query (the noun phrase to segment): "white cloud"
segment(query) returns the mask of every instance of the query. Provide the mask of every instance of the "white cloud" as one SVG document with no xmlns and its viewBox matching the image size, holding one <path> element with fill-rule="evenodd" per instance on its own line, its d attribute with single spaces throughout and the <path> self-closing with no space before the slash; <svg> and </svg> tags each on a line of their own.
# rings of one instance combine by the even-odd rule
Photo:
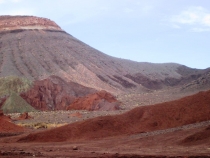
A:
<svg viewBox="0 0 210 158">
<path fill-rule="evenodd" d="M 170 25 L 173 27 L 171 28 L 180 29 L 182 28 L 178 25 L 174 24 Z"/>
<path fill-rule="evenodd" d="M 180 14 L 173 17 L 172 17 L 171 21 L 174 23 L 183 24 L 190 24 L 201 23 L 201 21 L 204 17 L 207 14 L 205 9 L 201 7 L 191 7 L 186 10 L 181 12 Z"/>
<path fill-rule="evenodd" d="M 145 2 L 139 3 L 139 0 L 87 0 L 81 0 L 79 3 L 78 0 L 62 0 L 59 4 L 55 1 L 51 1 L 47 0 L 48 5 L 50 2 L 51 9 L 46 9 L 51 12 L 54 12 L 54 8 L 55 6 L 58 10 L 62 8 L 63 15 L 66 16 L 68 15 L 68 23 L 78 23 L 91 20 L 97 19 L 110 18 L 110 19 L 115 18 L 122 18 L 129 17 L 136 18 L 145 16 L 149 14 L 152 10 L 153 9 L 152 4 L 148 4 Z M 42 5 L 46 5 L 46 0 L 45 3 Z"/>
<path fill-rule="evenodd" d="M 58 10 L 62 10 L 62 16 L 68 16 L 68 23 L 77 23 L 89 20 L 89 19 L 102 16 L 105 14 L 109 13 L 110 9 L 110 2 L 106 2 L 106 0 L 87 0 L 89 1 L 83 0 L 82 3 L 79 3 L 78 0 L 61 0 L 59 3 L 59 4 L 55 1 L 52 2 L 51 0 L 43 4 L 48 6 L 49 2 L 52 7 L 47 9 L 50 12 L 56 12 L 54 11 L 56 6 Z"/>
<path fill-rule="evenodd" d="M 209 32 L 210 30 L 210 28 L 193 28 L 189 30 L 192 32 Z"/>
<path fill-rule="evenodd" d="M 12 11 L 11 10 L 10 15 L 34 15 L 34 12 L 32 10 L 24 9 L 20 9 Z"/>
<path fill-rule="evenodd" d="M 134 10 L 130 8 L 125 8 L 124 11 L 126 13 L 130 13 L 134 12 Z"/>
<path fill-rule="evenodd" d="M 121 18 L 121 19 L 131 17 L 132 19 L 136 18 L 136 19 L 144 17 L 148 15 L 153 9 L 153 4 L 144 1 L 134 0 L 78 0 L 62 0 L 58 1 L 46 0 L 43 1 L 39 0 L 35 1 L 29 0 L 0 0 L 0 4 L 3 3 L 0 7 L 0 15 L 2 12 L 4 16 L 5 14 L 10 15 L 27 15 L 35 13 L 37 13 L 33 15 L 39 16 L 43 16 L 56 19 L 69 19 L 65 21 L 66 25 L 71 24 L 80 23 L 92 20 L 102 19 L 104 18 L 108 19 Z M 21 8 L 29 9 L 33 9 L 35 11 L 28 11 L 30 10 L 25 11 Z"/>
<path fill-rule="evenodd" d="M 18 9 L 14 10 L 4 10 L 6 11 L 0 10 L 0 15 L 13 15 L 11 16 L 18 15 L 33 15 L 36 13 L 31 9 Z"/>
<path fill-rule="evenodd" d="M 16 3 L 22 2 L 22 0 L 11 0 L 11 2 Z"/>
<path fill-rule="evenodd" d="M 135 13 L 132 15 L 141 16 L 146 16 L 152 12 L 154 8 L 153 4 L 151 4 L 147 2 L 143 1 L 142 3 L 142 1 L 132 0 L 123 0 L 125 1 L 120 0 L 122 1 L 115 5 L 119 5 L 117 6 L 124 8 L 124 12 L 127 13 Z"/>
<path fill-rule="evenodd" d="M 5 3 L 7 1 L 5 0 L 0 0 L 0 4 Z"/>
<path fill-rule="evenodd" d="M 3 3 L 8 3 L 12 2 L 13 3 L 18 3 L 23 1 L 21 0 L 0 0 L 0 4 Z"/>
<path fill-rule="evenodd" d="M 202 23 L 205 25 L 210 27 L 210 14 L 207 14 L 207 16 L 206 14 L 202 20 Z"/>
<path fill-rule="evenodd" d="M 153 12 L 154 7 L 150 5 L 146 5 L 148 6 L 144 6 L 141 8 L 144 13 L 147 14 L 151 12 L 152 10 Z"/>
<path fill-rule="evenodd" d="M 204 8 L 199 6 L 197 7 L 190 7 L 186 10 L 181 12 L 180 14 L 173 16 L 170 20 L 172 27 L 175 26 L 179 27 L 186 26 L 190 27 L 190 30 L 196 32 L 200 32 L 209 31 L 210 27 L 210 12 Z"/>
</svg>

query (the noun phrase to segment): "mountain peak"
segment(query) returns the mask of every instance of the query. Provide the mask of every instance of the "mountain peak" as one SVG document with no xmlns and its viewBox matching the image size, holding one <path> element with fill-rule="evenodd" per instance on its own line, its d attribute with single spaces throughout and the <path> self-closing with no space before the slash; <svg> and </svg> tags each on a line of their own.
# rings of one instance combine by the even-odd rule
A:
<svg viewBox="0 0 210 158">
<path fill-rule="evenodd" d="M 55 30 L 62 31 L 62 29 L 54 22 L 46 18 L 42 18 L 33 16 L 0 16 L 0 31 L 16 30 L 19 29 L 36 29 Z"/>
</svg>

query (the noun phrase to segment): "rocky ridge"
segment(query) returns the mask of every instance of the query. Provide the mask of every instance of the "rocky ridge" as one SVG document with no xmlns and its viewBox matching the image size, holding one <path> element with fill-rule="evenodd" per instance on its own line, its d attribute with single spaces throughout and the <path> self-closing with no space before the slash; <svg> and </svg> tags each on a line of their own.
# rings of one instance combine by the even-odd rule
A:
<svg viewBox="0 0 210 158">
<path fill-rule="evenodd" d="M 42 29 L 53 30 L 62 31 L 62 29 L 54 22 L 48 19 L 44 18 L 39 18 L 32 16 L 0 16 L 0 31 L 8 31 L 22 29 L 20 30 L 25 29 L 25 30 L 34 29 Z"/>
</svg>

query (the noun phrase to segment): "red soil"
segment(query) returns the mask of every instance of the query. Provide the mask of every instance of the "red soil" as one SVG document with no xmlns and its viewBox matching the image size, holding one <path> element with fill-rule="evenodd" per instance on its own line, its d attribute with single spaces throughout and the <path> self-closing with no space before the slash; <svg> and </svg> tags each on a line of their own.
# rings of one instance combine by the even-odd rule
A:
<svg viewBox="0 0 210 158">
<path fill-rule="evenodd" d="M 17 120 L 21 120 L 32 119 L 34 117 L 29 116 L 27 112 L 26 112 L 22 114 L 17 118 Z"/>
<path fill-rule="evenodd" d="M 69 116 L 74 117 L 76 117 L 81 118 L 82 116 L 82 114 L 78 112 L 72 114 Z"/>
<path fill-rule="evenodd" d="M 210 126 L 205 129 L 189 136 L 184 139 L 180 144 L 183 145 L 188 145 L 186 146 L 195 145 L 201 144 L 208 143 L 210 142 Z"/>
<path fill-rule="evenodd" d="M 195 95 L 183 98 L 179 100 L 170 102 L 163 103 L 155 105 L 139 107 L 132 110 L 123 114 L 114 116 L 107 116 L 95 118 L 84 121 L 71 124 L 61 127 L 29 135 L 19 140 L 19 141 L 24 142 L 31 142 L 29 141 L 38 142 L 51 142 L 68 141 L 101 138 L 112 136 L 116 136 L 129 134 L 133 134 L 164 129 L 181 126 L 184 125 L 203 121 L 210 120 L 210 91 L 205 92 L 201 92 Z"/>
<path fill-rule="evenodd" d="M 11 133 L 15 133 L 24 132 L 24 128 L 16 125 L 10 122 L 9 123 L 10 118 L 4 115 L 2 111 L 0 111 L 0 133 L 8 133 L 6 134 Z"/>
<path fill-rule="evenodd" d="M 0 118 L 6 120 L 6 121 L 10 121 L 13 120 L 9 117 L 11 116 L 5 116 L 2 110 L 0 110 Z"/>
<path fill-rule="evenodd" d="M 87 96 L 76 99 L 67 109 L 68 110 L 89 110 L 91 111 L 96 110 L 108 110 L 106 111 L 113 110 L 119 110 L 120 108 L 120 104 L 116 99 L 114 96 L 107 92 L 103 90 L 103 91 L 98 92 L 93 94 L 87 95 Z"/>
</svg>

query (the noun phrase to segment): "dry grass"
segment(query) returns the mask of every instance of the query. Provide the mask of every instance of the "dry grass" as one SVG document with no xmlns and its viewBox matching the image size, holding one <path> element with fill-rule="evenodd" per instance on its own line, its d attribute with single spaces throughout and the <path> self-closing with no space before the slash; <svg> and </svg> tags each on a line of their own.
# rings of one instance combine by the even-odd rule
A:
<svg viewBox="0 0 210 158">
<path fill-rule="evenodd" d="M 18 113 L 16 112 L 21 113 L 34 111 L 38 111 L 35 109 L 30 105 L 22 98 L 16 93 L 14 92 L 13 91 L 4 103 L 1 108 L 4 112 L 5 113 Z"/>
<path fill-rule="evenodd" d="M 0 96 L 4 96 L 11 95 L 11 93 L 15 92 L 15 93 L 19 94 L 19 93 L 27 91 L 32 86 L 33 82 L 25 78 L 23 78 L 15 76 L 9 76 L 7 77 L 1 77 L 0 80 Z"/>
<path fill-rule="evenodd" d="M 66 125 L 68 123 L 59 123 L 61 124 L 49 123 L 40 122 L 38 123 L 18 123 L 17 125 L 24 127 L 36 129 L 43 129 L 41 128 L 49 129 L 58 127 Z"/>
</svg>

